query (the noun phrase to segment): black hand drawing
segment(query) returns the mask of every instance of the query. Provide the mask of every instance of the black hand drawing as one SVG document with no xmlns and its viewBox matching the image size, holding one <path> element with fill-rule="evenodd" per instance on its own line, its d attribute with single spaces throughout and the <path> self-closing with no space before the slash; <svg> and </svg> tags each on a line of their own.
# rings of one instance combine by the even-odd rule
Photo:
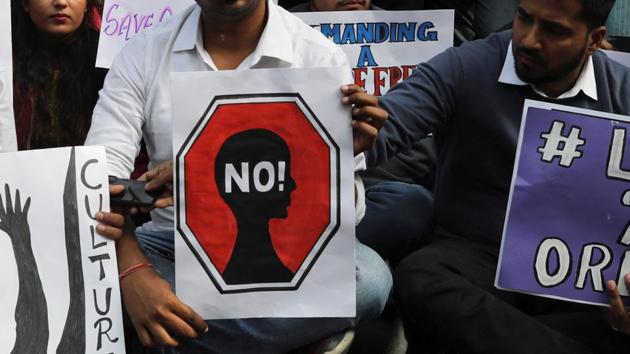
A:
<svg viewBox="0 0 630 354">
<path fill-rule="evenodd" d="M 69 293 L 70 301 L 67 315 L 61 340 L 57 348 L 56 354 L 79 353 L 84 353 L 86 344 L 85 341 L 85 296 L 83 272 L 81 258 L 80 235 L 77 202 L 76 175 L 75 148 L 72 149 L 66 177 L 63 199 L 65 225 L 65 238 L 69 277 Z"/>
<path fill-rule="evenodd" d="M 5 183 L 6 209 L 0 192 L 0 230 L 5 232 L 11 239 L 13 249 L 18 271 L 19 285 L 18 298 L 15 311 L 16 331 L 16 339 L 12 354 L 30 353 L 35 354 L 46 354 L 49 335 L 47 304 L 34 255 L 32 251 L 30 229 L 28 222 L 28 212 L 31 200 L 29 196 L 22 208 L 19 190 L 16 189 L 15 206 L 12 201 L 9 185 Z"/>
</svg>

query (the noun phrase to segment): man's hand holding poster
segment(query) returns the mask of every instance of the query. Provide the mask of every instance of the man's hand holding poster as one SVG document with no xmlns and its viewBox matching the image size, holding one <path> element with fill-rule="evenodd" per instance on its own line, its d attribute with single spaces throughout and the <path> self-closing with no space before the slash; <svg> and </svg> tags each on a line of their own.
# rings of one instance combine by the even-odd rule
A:
<svg viewBox="0 0 630 354">
<path fill-rule="evenodd" d="M 352 137 L 349 110 L 342 105 L 339 89 L 348 73 L 342 68 L 301 70 L 281 69 L 172 74 L 171 84 L 173 104 L 176 210 L 176 290 L 179 297 L 207 319 L 267 317 L 355 317 L 354 201 Z"/>
<path fill-rule="evenodd" d="M 109 207 L 109 198 L 105 150 L 101 147 L 76 147 L 0 154 L 0 166 L 11 166 L 0 170 L 0 271 L 0 279 L 3 285 L 0 289 L 0 353 L 125 353 L 115 248 L 113 242 L 107 241 L 95 232 L 95 213 Z"/>
<path fill-rule="evenodd" d="M 96 65 L 97 67 L 106 68 L 110 67 L 115 57 L 118 53 L 131 38 L 145 29 L 154 26 L 167 20 L 174 15 L 180 12 L 193 4 L 194 0 L 152 0 L 148 1 L 130 0 L 105 0 L 103 10 L 103 14 Z"/>
<path fill-rule="evenodd" d="M 624 285 L 623 277 L 630 272 L 630 179 L 629 140 L 630 118 L 629 117 L 527 100 L 525 104 L 517 153 L 496 281 L 499 288 L 592 304 L 609 304 L 609 298 L 606 292 L 606 280 L 613 280 L 618 283 L 622 295 L 627 296 L 628 292 Z"/>
<path fill-rule="evenodd" d="M 386 92 L 397 83 L 407 78 L 419 62 L 424 62 L 453 46 L 454 28 L 454 10 L 432 10 L 430 11 L 353 11 L 296 13 L 296 15 L 340 46 L 344 50 L 353 69 L 354 82 L 369 93 L 379 96 Z"/>
</svg>

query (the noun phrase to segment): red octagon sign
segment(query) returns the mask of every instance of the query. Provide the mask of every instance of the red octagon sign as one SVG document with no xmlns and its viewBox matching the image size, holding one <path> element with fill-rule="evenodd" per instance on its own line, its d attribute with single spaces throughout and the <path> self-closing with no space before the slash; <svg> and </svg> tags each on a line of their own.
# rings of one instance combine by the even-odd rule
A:
<svg viewBox="0 0 630 354">
<path fill-rule="evenodd" d="M 233 293 L 266 290 L 296 290 L 338 229 L 340 216 L 339 205 L 339 148 L 317 118 L 298 94 L 273 94 L 269 95 L 216 96 L 177 154 L 176 159 L 177 203 L 176 220 L 178 230 L 220 293 Z"/>
</svg>

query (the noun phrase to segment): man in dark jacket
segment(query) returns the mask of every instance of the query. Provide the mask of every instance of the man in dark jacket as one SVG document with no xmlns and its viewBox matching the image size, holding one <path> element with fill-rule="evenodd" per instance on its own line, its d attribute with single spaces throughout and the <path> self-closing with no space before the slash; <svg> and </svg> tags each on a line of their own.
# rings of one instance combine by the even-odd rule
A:
<svg viewBox="0 0 630 354">
<path fill-rule="evenodd" d="M 418 67 L 410 78 L 395 87 L 380 99 L 361 93 L 357 87 L 346 87 L 344 102 L 355 105 L 355 118 L 364 121 L 376 120 L 384 112 L 373 106 L 381 106 L 390 116 L 368 158 L 368 165 L 385 160 L 401 148 L 429 133 L 435 133 L 438 149 L 438 168 L 435 193 L 435 238 L 432 243 L 403 260 L 396 271 L 395 288 L 397 304 L 402 310 L 410 353 L 442 353 L 445 347 L 460 353 L 572 353 L 628 353 L 630 328 L 623 319 L 624 313 L 615 284 L 608 285 L 611 296 L 613 317 L 609 325 L 599 308 L 540 298 L 496 289 L 494 283 L 524 100 L 532 99 L 630 116 L 630 70 L 611 60 L 597 50 L 606 33 L 605 21 L 615 0 L 520 0 L 512 31 L 499 33 L 444 52 Z"/>
</svg>

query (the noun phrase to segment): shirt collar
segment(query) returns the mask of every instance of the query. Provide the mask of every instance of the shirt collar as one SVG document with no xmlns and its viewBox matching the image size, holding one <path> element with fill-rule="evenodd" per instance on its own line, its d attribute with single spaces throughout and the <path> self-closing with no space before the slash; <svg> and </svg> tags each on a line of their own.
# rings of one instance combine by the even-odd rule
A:
<svg viewBox="0 0 630 354">
<path fill-rule="evenodd" d="M 193 5 L 193 10 L 187 17 L 181 27 L 177 36 L 173 48 L 174 52 L 181 51 L 190 50 L 194 49 L 197 42 L 197 38 L 201 31 L 200 21 L 201 13 L 201 8 L 197 5 Z"/>
<path fill-rule="evenodd" d="M 257 46 L 252 54 L 244 60 L 243 64 L 250 64 L 247 66 L 253 66 L 259 62 L 263 57 L 275 58 L 291 64 L 294 60 L 292 42 L 287 29 L 284 24 L 280 11 L 283 11 L 271 0 L 267 0 L 268 12 L 267 22 Z M 179 51 L 194 50 L 196 45 L 201 51 L 203 48 L 202 40 L 201 17 L 201 10 L 198 5 L 194 5 L 194 8 L 183 24 L 175 40 L 173 51 Z"/>
<path fill-rule="evenodd" d="M 589 56 L 585 66 L 573 87 L 556 98 L 557 99 L 563 99 L 577 96 L 581 91 L 596 102 L 598 98 L 596 80 L 592 56 Z M 512 49 L 512 42 L 510 42 L 505 60 L 498 82 L 508 84 L 522 86 L 528 85 L 530 84 L 521 80 L 516 73 L 515 68 L 515 60 Z M 533 90 L 539 95 L 549 99 L 549 97 L 540 90 L 535 85 L 531 85 Z"/>
</svg>

